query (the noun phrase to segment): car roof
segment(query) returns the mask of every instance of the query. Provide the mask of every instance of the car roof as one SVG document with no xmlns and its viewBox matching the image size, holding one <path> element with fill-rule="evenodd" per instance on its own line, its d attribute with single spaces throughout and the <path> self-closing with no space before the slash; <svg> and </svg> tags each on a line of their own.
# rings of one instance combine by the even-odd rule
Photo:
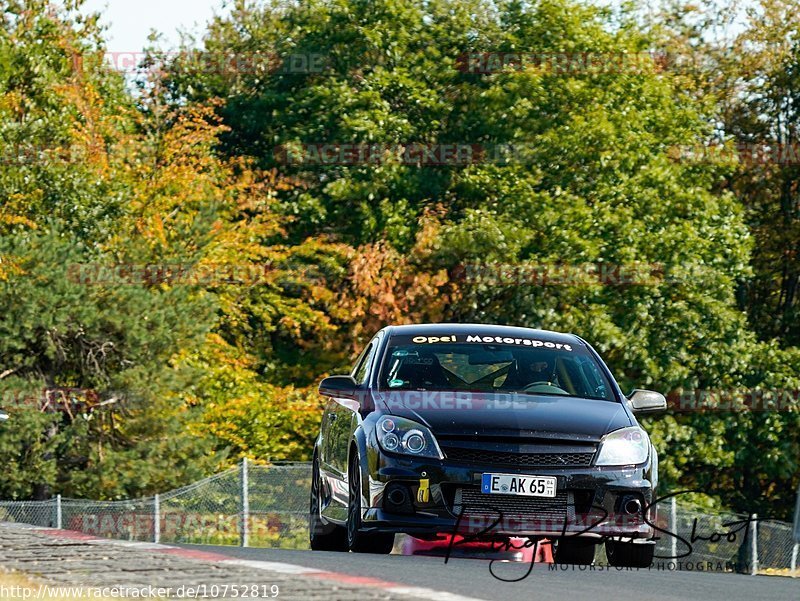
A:
<svg viewBox="0 0 800 601">
<path fill-rule="evenodd" d="M 541 340 L 558 343 L 573 343 L 577 342 L 585 344 L 581 338 L 574 334 L 514 326 L 486 324 L 444 323 L 430 323 L 426 324 L 417 324 L 389 326 L 383 330 L 390 336 L 445 336 L 454 334 L 467 335 L 514 337 L 534 337 Z"/>
</svg>

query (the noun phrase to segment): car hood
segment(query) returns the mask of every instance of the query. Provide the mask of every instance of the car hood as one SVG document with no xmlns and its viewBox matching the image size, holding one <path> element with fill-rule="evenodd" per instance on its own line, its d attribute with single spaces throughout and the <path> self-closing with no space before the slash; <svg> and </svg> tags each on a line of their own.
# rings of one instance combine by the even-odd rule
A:
<svg viewBox="0 0 800 601">
<path fill-rule="evenodd" d="M 524 394 L 507 394 L 419 391 L 388 391 L 375 393 L 375 402 L 384 412 L 414 420 L 427 425 L 435 434 L 465 436 L 484 436 L 555 438 L 590 441 L 599 441 L 604 434 L 634 424 L 620 402 L 559 396 Z"/>
</svg>

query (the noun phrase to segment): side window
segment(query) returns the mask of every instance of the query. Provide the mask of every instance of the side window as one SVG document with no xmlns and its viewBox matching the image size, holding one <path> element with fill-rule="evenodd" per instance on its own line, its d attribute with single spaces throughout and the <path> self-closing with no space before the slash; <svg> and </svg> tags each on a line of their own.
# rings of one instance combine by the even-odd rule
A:
<svg viewBox="0 0 800 601">
<path fill-rule="evenodd" d="M 376 340 L 373 340 L 364 351 L 355 369 L 354 370 L 353 377 L 358 384 L 362 384 L 367 380 L 369 373 L 369 368 L 378 345 Z"/>
</svg>

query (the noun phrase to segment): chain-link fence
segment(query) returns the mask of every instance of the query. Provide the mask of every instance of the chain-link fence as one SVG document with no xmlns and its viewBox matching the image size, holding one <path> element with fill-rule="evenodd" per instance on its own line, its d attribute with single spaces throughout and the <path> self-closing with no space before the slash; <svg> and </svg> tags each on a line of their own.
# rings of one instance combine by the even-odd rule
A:
<svg viewBox="0 0 800 601">
<path fill-rule="evenodd" d="M 307 522 L 311 468 L 309 463 L 287 463 L 259 466 L 243 461 L 239 466 L 187 486 L 157 496 L 125 501 L 89 501 L 57 497 L 51 500 L 0 502 L 0 520 L 69 529 L 96 536 L 141 541 L 233 545 L 301 549 L 308 547 Z M 656 547 L 655 563 L 672 570 L 738 571 L 745 573 L 796 569 L 797 551 L 791 524 L 725 512 L 713 513 L 680 505 L 672 498 L 659 504 L 658 526 L 662 531 Z M 598 561 L 604 561 L 602 550 L 598 547 Z"/>
<path fill-rule="evenodd" d="M 791 524 L 769 519 L 761 519 L 757 516 L 722 511 L 711 513 L 707 510 L 678 505 L 673 497 L 659 505 L 658 524 L 662 531 L 656 546 L 656 563 L 673 564 L 670 569 L 691 569 L 713 571 L 734 571 L 751 574 L 768 571 L 794 571 L 796 567 L 793 558 L 794 543 Z"/>
<path fill-rule="evenodd" d="M 129 540 L 174 543 L 221 544 L 266 547 L 307 548 L 308 495 L 311 472 L 309 463 L 290 463 L 256 466 L 243 462 L 239 466 L 187 486 L 157 496 L 123 501 L 91 501 L 57 497 L 48 501 L 24 501 L 0 502 L 0 520 L 69 529 L 96 536 Z"/>
</svg>

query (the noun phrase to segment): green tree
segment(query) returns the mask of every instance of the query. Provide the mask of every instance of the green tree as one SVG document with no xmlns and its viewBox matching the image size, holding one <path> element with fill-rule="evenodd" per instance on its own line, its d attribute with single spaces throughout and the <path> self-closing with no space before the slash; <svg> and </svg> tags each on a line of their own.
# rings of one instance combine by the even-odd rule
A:
<svg viewBox="0 0 800 601">
<path fill-rule="evenodd" d="M 275 191 L 297 185 L 275 172 L 255 169 L 246 159 L 221 157 L 216 151 L 227 128 L 213 115 L 214 104 L 169 106 L 162 103 L 157 77 L 133 95 L 121 75 L 108 67 L 96 16 L 80 16 L 80 1 L 57 8 L 45 2 L 3 3 L 3 26 L 0 30 L 0 142 L 5 160 L 0 165 L 0 330 L 0 391 L 13 419 L 0 433 L 0 456 L 14 471 L 0 486 L 0 497 L 44 497 L 55 491 L 74 496 L 120 498 L 167 489 L 211 473 L 225 463 L 230 448 L 238 455 L 237 439 L 200 428 L 210 404 L 232 402 L 240 395 L 262 400 L 267 381 L 306 383 L 317 374 L 296 366 L 303 361 L 315 361 L 321 370 L 348 357 L 324 346 L 336 326 L 337 299 L 326 278 L 337 278 L 351 249 L 319 238 L 286 245 L 285 217 L 275 213 Z M 266 409 L 283 410 L 280 388 Z M 227 374 L 206 361 L 212 357 L 233 370 Z M 224 388 L 229 377 L 244 383 L 241 388 Z M 300 458 L 304 452 L 288 445 L 284 452 Z M 289 428 L 294 418 L 284 418 L 279 427 Z"/>
<path fill-rule="evenodd" d="M 179 349 L 200 345 L 215 322 L 215 299 L 185 287 L 144 286 L 133 278 L 119 277 L 132 257 L 141 257 L 146 240 L 128 237 L 123 245 L 113 244 L 123 231 L 136 182 L 125 165 L 129 146 L 137 135 L 139 115 L 120 75 L 101 65 L 103 50 L 95 18 L 78 18 L 73 4 L 58 10 L 45 2 L 3 2 L 0 41 L 0 142 L 4 159 L 0 167 L 0 270 L 2 397 L 10 402 L 11 421 L 0 437 L 0 453 L 11 471 L 0 486 L 0 497 L 42 497 L 54 492 L 115 498 L 168 487 L 214 470 L 210 447 L 192 440 L 186 428 L 186 409 L 176 396 L 192 375 L 175 358 Z M 77 389 L 77 397 L 50 404 L 43 390 Z M 99 282 L 93 266 L 103 265 L 109 281 Z"/>
<path fill-rule="evenodd" d="M 229 128 L 222 147 L 230 156 L 254 156 L 261 166 L 278 168 L 302 185 L 278 193 L 279 212 L 297 217 L 287 230 L 293 240 L 328 232 L 363 251 L 379 246 L 376 264 L 390 264 L 393 251 L 409 256 L 388 283 L 355 288 L 378 301 L 380 319 L 398 321 L 395 310 L 412 297 L 395 294 L 420 281 L 413 273 L 459 275 L 448 283 L 433 279 L 427 298 L 448 297 L 444 311 L 438 302 L 414 317 L 507 323 L 581 332 L 607 357 L 624 387 L 645 386 L 667 391 L 754 386 L 792 386 L 783 364 L 797 359 L 759 344 L 735 296 L 751 275 L 752 236 L 740 198 L 722 184 L 737 171 L 737 163 L 723 155 L 698 162 L 685 160 L 684 151 L 713 138 L 717 105 L 729 82 L 722 78 L 713 89 L 699 85 L 701 76 L 659 59 L 641 59 L 665 38 L 626 5 L 616 11 L 563 0 L 539 3 L 340 1 L 257 7 L 240 2 L 230 16 L 217 19 L 205 35 L 202 48 L 169 65 L 166 84 L 173 100 L 207 102 L 220 97 L 218 113 Z M 674 415 L 648 421 L 663 458 L 665 486 L 697 486 L 740 508 L 757 496 L 765 507 L 796 481 L 796 465 L 788 455 L 763 452 L 778 430 L 785 450 L 797 450 L 795 411 L 784 415 Z M 282 163 L 282 151 L 319 143 L 410 144 L 456 143 L 511 150 L 511 158 L 475 164 L 419 167 L 398 162 L 328 166 Z M 628 285 L 542 285 L 525 279 L 537 270 L 589 264 L 610 267 L 640 265 L 656 274 L 649 283 Z M 206 72 L 196 67 L 224 52 L 275 56 L 321 56 L 324 68 L 306 73 L 252 69 Z M 556 67 L 536 64 L 486 75 L 460 71 L 458 59 L 468 53 L 529 52 L 554 58 Z M 423 254 L 413 254 L 427 210 L 441 205 L 441 226 Z M 620 68 L 586 70 L 576 61 L 587 55 L 630 60 Z M 688 50 L 706 20 L 689 27 L 673 23 Z M 736 473 L 746 474 L 748 494 L 729 494 Z M 500 271 L 500 278 L 474 278 L 483 266 Z M 381 268 L 354 270 L 351 281 L 357 283 Z M 740 435 L 759 441 L 735 452 Z M 760 453 L 757 469 L 745 468 Z M 517 268 L 512 281 L 501 274 Z"/>
<path fill-rule="evenodd" d="M 782 398 L 782 409 L 723 417 L 710 415 L 694 421 L 695 428 L 683 428 L 681 434 L 692 453 L 710 457 L 720 489 L 735 491 L 727 494 L 741 511 L 757 510 L 790 518 L 792 490 L 797 488 L 800 469 L 797 459 L 800 452 L 797 389 L 797 287 L 800 280 L 797 243 L 800 223 L 797 190 L 797 114 L 794 99 L 797 88 L 797 1 L 767 0 L 754 4 L 670 3 L 646 23 L 653 37 L 674 55 L 671 67 L 683 88 L 704 106 L 704 120 L 713 126 L 692 148 L 699 163 L 724 159 L 733 166 L 712 184 L 715 195 L 733 192 L 750 232 L 753 248 L 750 258 L 751 274 L 737 284 L 737 303 L 749 316 L 746 327 L 760 341 L 750 345 L 747 367 L 736 376 L 760 398 Z M 706 489 L 710 478 L 697 477 L 697 463 L 687 459 L 683 479 Z"/>
</svg>

